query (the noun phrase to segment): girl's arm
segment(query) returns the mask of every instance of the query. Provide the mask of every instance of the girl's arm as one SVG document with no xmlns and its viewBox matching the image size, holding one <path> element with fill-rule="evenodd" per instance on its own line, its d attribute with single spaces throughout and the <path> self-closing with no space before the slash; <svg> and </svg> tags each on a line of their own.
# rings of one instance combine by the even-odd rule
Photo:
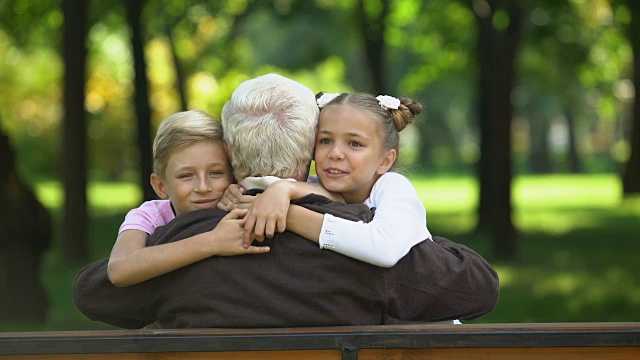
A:
<svg viewBox="0 0 640 360">
<path fill-rule="evenodd" d="M 344 198 L 339 194 L 330 192 L 323 188 L 320 184 L 285 180 L 279 180 L 268 186 L 267 189 L 256 197 L 245 219 L 245 244 L 248 245 L 254 238 L 259 241 L 263 241 L 265 236 L 271 238 L 277 232 L 281 233 L 285 231 L 287 227 L 287 215 L 291 200 L 298 199 L 303 197 L 312 193 L 324 196 L 334 201 L 344 202 Z"/>
<path fill-rule="evenodd" d="M 241 225 L 241 218 L 247 211 L 238 209 L 228 213 L 213 230 L 177 242 L 149 247 L 145 247 L 148 234 L 139 230 L 125 230 L 118 237 L 110 255 L 108 266 L 108 274 L 112 283 L 117 286 L 127 286 L 139 283 L 191 264 L 214 255 L 222 256 L 263 253 L 268 252 L 269 247 L 243 246 L 243 229 Z"/>
<path fill-rule="evenodd" d="M 375 215 L 372 221 L 368 223 L 350 221 L 333 216 L 329 214 L 323 215 L 304 209 L 296 209 L 292 206 L 287 218 L 287 229 L 318 243 L 321 248 L 331 250 L 359 260 L 383 267 L 390 267 L 394 265 L 416 244 L 431 237 L 426 226 L 426 213 L 423 205 L 419 199 L 413 186 L 404 176 L 394 173 L 389 173 L 377 182 L 372 192 L 369 206 L 376 207 Z"/>
</svg>

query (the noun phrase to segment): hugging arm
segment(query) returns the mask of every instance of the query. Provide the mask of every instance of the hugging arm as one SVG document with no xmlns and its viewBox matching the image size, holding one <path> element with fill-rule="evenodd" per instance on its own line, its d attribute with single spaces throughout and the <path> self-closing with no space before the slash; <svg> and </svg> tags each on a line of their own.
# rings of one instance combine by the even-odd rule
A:
<svg viewBox="0 0 640 360">
<path fill-rule="evenodd" d="M 117 327 L 134 329 L 143 327 L 154 322 L 154 318 L 148 308 L 147 297 L 150 281 L 127 287 L 117 287 L 110 282 L 107 272 L 108 259 L 102 259 L 85 266 L 75 277 L 73 285 L 73 301 L 77 309 L 85 316 L 95 321 L 100 321 Z"/>
<path fill-rule="evenodd" d="M 471 320 L 487 313 L 496 305 L 498 297 L 498 279 L 496 273 L 482 257 L 466 247 L 435 236 L 433 241 L 425 241 L 415 246 L 392 268 L 384 269 L 385 273 L 381 281 L 386 281 L 386 303 L 385 320 L 418 321 L 433 321 L 453 319 Z M 172 295 L 165 293 L 163 276 L 128 287 L 118 288 L 109 281 L 107 274 L 107 259 L 89 265 L 81 270 L 74 282 L 73 295 L 74 304 L 87 318 L 126 328 L 140 328 L 157 320 L 156 312 L 160 299 Z M 148 246 L 180 240 L 212 229 L 223 215 L 212 209 L 192 212 L 157 230 L 149 240 Z M 347 218 L 353 221 L 370 221 L 371 217 L 365 205 L 346 205 L 331 203 L 327 198 L 326 202 L 308 201 L 315 202 L 317 206 L 304 205 L 305 208 Z M 346 273 L 342 276 L 359 276 L 354 273 Z M 309 250 L 323 251 L 313 247 Z"/>
<path fill-rule="evenodd" d="M 126 230 L 120 234 L 114 246 L 109 260 L 108 271 L 111 282 L 117 286 L 128 286 L 139 283 L 175 270 L 212 256 L 226 256 L 246 254 L 257 254 L 267 252 L 269 247 L 242 246 L 243 231 L 240 225 L 241 218 L 247 210 L 235 209 L 222 219 L 213 230 L 187 238 L 182 241 L 147 247 L 146 243 L 148 235 L 138 230 Z"/>
<path fill-rule="evenodd" d="M 409 252 L 392 267 L 385 269 L 388 293 L 386 317 L 385 322 L 410 321 L 430 322 L 456 319 L 465 320 L 472 320 L 487 314 L 496 306 L 499 296 L 499 282 L 498 275 L 492 267 L 481 255 L 469 248 L 442 237 L 434 236 L 432 241 L 424 241 L 412 247 Z M 319 232 L 322 222 L 322 214 L 326 213 L 353 221 L 370 222 L 371 218 L 353 216 L 346 211 L 359 211 L 354 205 L 336 206 L 328 211 L 326 206 L 313 207 L 307 205 L 303 207 L 292 205 L 290 213 L 298 211 L 307 219 L 305 223 L 299 223 L 296 229 L 290 229 L 304 237 L 311 237 Z M 309 218 L 310 210 L 317 214 Z M 293 227 L 295 222 L 288 222 Z"/>
<path fill-rule="evenodd" d="M 81 269 L 74 280 L 73 287 L 73 302 L 77 309 L 84 315 L 93 320 L 124 328 L 141 328 L 156 321 L 154 307 L 160 290 L 165 280 L 164 275 L 137 284 L 125 287 L 117 287 L 110 280 L 108 274 L 108 259 L 102 259 L 88 265 Z M 146 246 L 153 246 L 175 242 L 212 231 L 227 213 L 216 209 L 196 211 L 182 215 L 164 226 L 158 228 L 155 233 L 148 238 Z M 237 244 L 241 244 L 240 235 Z"/>
<path fill-rule="evenodd" d="M 329 192 L 317 183 L 283 180 L 278 180 L 267 187 L 253 202 L 245 219 L 245 244 L 249 244 L 254 237 L 261 242 L 265 237 L 269 238 L 273 237 L 275 233 L 282 233 L 287 229 L 288 213 L 289 205 L 292 200 L 298 200 L 306 196 L 315 195 L 322 196 L 334 201 L 344 202 L 344 198 L 340 194 Z"/>
<path fill-rule="evenodd" d="M 387 283 L 390 293 L 387 314 L 396 320 L 409 321 L 437 321 L 458 319 L 463 320 L 472 320 L 487 314 L 496 306 L 499 296 L 499 280 L 497 274 L 488 262 L 473 250 L 442 237 L 435 236 L 432 241 L 425 241 L 413 247 L 410 252 L 393 267 L 387 270 Z"/>
<path fill-rule="evenodd" d="M 267 193 L 278 185 L 293 186 L 287 181 L 274 183 L 257 199 L 249 213 L 245 228 L 252 228 L 254 223 L 249 222 L 254 218 L 254 212 L 263 216 L 255 216 L 255 236 L 260 241 L 260 230 L 265 229 L 273 235 L 274 228 L 267 225 L 274 223 L 279 224 L 275 230 L 282 232 L 286 228 L 316 243 L 321 247 L 373 265 L 387 268 L 396 264 L 414 245 L 432 237 L 427 229 L 425 209 L 413 186 L 407 178 L 397 173 L 387 173 L 377 181 L 366 204 L 376 207 L 375 216 L 370 222 L 354 221 L 329 214 L 323 216 L 309 211 L 305 212 L 292 208 L 290 212 L 288 198 L 294 199 L 295 197 L 283 196 L 278 200 L 277 195 L 291 194 L 291 191 L 283 190 L 272 192 L 273 196 L 269 198 Z M 245 234 L 245 243 L 249 243 L 250 238 Z M 271 221 L 283 217 L 287 220 Z"/>
</svg>

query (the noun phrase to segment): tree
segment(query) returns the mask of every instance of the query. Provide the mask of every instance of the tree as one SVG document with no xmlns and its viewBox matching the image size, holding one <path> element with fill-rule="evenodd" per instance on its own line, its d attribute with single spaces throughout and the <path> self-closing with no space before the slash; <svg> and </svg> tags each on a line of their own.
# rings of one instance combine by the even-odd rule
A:
<svg viewBox="0 0 640 360">
<path fill-rule="evenodd" d="M 629 24 L 626 28 L 626 34 L 632 48 L 633 58 L 633 71 L 632 80 L 635 87 L 635 94 L 633 102 L 633 113 L 630 125 L 629 124 L 631 149 L 630 155 L 623 172 L 622 177 L 623 190 L 624 194 L 640 193 L 640 102 L 638 93 L 640 92 L 640 3 L 632 0 L 624 0 L 625 3 L 631 15 Z"/>
<path fill-rule="evenodd" d="M 367 5 L 370 5 L 371 1 L 359 0 L 356 10 L 356 14 L 360 27 L 365 50 L 367 64 L 368 64 L 375 92 L 382 93 L 388 92 L 386 86 L 386 79 L 384 78 L 386 66 L 385 67 L 386 44 L 384 39 L 387 17 L 389 13 L 389 0 L 376 1 L 374 6 L 368 6 L 374 9 L 368 9 Z"/>
<path fill-rule="evenodd" d="M 75 261 L 88 258 L 88 242 L 86 241 L 88 224 L 87 199 L 86 193 L 87 185 L 87 129 L 84 102 L 86 71 L 85 67 L 86 53 L 86 34 L 87 2 L 80 0 L 62 0 L 62 8 L 64 16 L 63 37 L 63 55 L 65 67 L 64 82 L 64 115 L 62 151 L 63 156 L 62 169 L 65 197 L 62 224 L 61 251 L 62 257 L 65 261 Z"/>
<path fill-rule="evenodd" d="M 48 212 L 21 178 L 16 167 L 15 154 L 7 136 L 0 128 L 0 196 L 2 200 L 0 206 L 0 274 L 0 322 L 22 322 L 27 321 L 42 322 L 46 320 L 48 305 L 47 297 L 40 278 L 42 256 L 49 246 L 51 241 L 51 218 Z"/>
<path fill-rule="evenodd" d="M 137 117 L 137 137 L 140 154 L 139 162 L 140 166 L 140 174 L 139 181 L 141 189 L 143 189 L 143 196 L 144 200 L 150 200 L 154 199 L 156 195 L 150 185 L 149 179 L 152 171 L 152 157 L 151 112 L 148 96 L 148 83 L 146 71 L 146 62 L 144 54 L 144 44 L 142 32 L 142 25 L 140 20 L 145 1 L 126 1 L 126 10 L 128 23 L 131 28 L 131 47 L 133 52 L 135 75 L 135 109 Z"/>
<path fill-rule="evenodd" d="M 480 69 L 478 95 L 480 139 L 480 159 L 478 165 L 480 192 L 478 212 L 478 230 L 488 232 L 492 238 L 496 257 L 504 260 L 513 259 L 517 256 L 518 247 L 516 233 L 511 217 L 512 212 L 511 195 L 512 166 L 511 161 L 511 123 L 512 113 L 511 94 L 515 79 L 515 60 L 521 35 L 524 10 L 520 1 L 469 1 L 476 16 L 479 32 L 477 56 Z"/>
</svg>

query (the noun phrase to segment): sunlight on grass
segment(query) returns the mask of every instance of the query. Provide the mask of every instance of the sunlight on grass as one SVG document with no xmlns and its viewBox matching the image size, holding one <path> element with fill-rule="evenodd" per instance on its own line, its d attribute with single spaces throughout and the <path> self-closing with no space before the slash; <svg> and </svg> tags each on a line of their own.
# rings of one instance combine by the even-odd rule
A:
<svg viewBox="0 0 640 360">
<path fill-rule="evenodd" d="M 515 210 L 525 209 L 529 210 L 543 208 L 608 208 L 619 205 L 622 198 L 620 180 L 616 175 L 563 175 L 523 176 L 515 178 L 513 182 L 512 197 Z M 431 212 L 472 211 L 477 206 L 478 198 L 478 183 L 473 177 L 440 177 L 434 178 L 417 176 L 411 178 L 420 198 Z"/>
<path fill-rule="evenodd" d="M 640 197 L 622 199 L 620 180 L 616 175 L 562 175 L 522 176 L 514 179 L 512 194 L 514 212 L 513 219 L 517 228 L 522 231 L 537 231 L 552 235 L 564 234 L 574 228 L 587 228 L 600 226 L 603 219 L 613 209 L 631 216 L 640 214 Z M 437 227 L 471 231 L 475 225 L 475 211 L 478 200 L 478 185 L 473 177 L 439 177 L 435 178 L 418 176 L 410 178 L 427 210 L 429 222 Z"/>
<path fill-rule="evenodd" d="M 555 175 L 519 177 L 514 179 L 512 192 L 514 204 L 517 209 L 524 208 L 528 210 L 542 208 L 546 209 L 553 208 L 586 208 L 608 208 L 616 206 L 620 203 L 622 192 L 620 181 L 618 177 L 610 174 L 585 176 L 581 175 Z"/>
<path fill-rule="evenodd" d="M 139 205 L 142 197 L 142 193 L 137 184 L 126 182 L 90 182 L 88 188 L 88 201 L 92 209 L 99 211 L 111 212 L 131 209 Z M 35 188 L 37 195 L 44 205 L 51 209 L 57 209 L 61 208 L 64 197 L 61 183 L 52 181 L 38 183 Z"/>
<path fill-rule="evenodd" d="M 478 186 L 476 180 L 470 177 L 440 177 L 436 178 L 416 177 L 412 177 L 411 180 L 418 193 L 419 197 L 424 204 L 428 212 L 436 213 L 441 212 L 447 213 L 454 212 L 466 212 L 471 211 L 477 206 L 478 196 Z"/>
</svg>

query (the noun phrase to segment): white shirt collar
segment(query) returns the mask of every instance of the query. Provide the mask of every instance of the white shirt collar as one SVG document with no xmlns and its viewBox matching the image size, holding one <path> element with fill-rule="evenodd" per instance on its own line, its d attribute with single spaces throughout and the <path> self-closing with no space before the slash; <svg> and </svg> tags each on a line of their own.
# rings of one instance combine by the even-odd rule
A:
<svg viewBox="0 0 640 360">
<path fill-rule="evenodd" d="M 239 183 L 245 190 L 254 189 L 266 189 L 270 185 L 279 180 L 297 181 L 292 178 L 288 178 L 284 179 L 274 176 L 262 176 L 260 177 L 248 177 L 240 181 Z"/>
</svg>

